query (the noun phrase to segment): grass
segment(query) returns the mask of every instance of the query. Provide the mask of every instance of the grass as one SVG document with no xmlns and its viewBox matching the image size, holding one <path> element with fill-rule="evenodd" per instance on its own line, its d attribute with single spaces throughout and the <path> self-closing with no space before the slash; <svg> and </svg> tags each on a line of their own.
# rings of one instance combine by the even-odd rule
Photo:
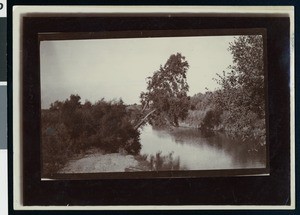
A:
<svg viewBox="0 0 300 215">
<path fill-rule="evenodd" d="M 152 155 L 144 154 L 135 156 L 135 157 L 139 162 L 141 169 L 143 169 L 149 171 L 163 171 L 180 170 L 180 161 L 179 157 L 175 158 L 174 157 L 174 153 L 172 152 L 167 155 L 162 155 L 162 152 L 158 152 L 154 155 Z"/>
</svg>

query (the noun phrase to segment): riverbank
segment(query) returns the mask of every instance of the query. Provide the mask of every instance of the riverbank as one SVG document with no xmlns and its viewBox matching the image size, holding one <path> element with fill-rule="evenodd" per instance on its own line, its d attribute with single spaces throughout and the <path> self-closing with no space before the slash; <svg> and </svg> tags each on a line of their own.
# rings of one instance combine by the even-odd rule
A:
<svg viewBox="0 0 300 215">
<path fill-rule="evenodd" d="M 251 168 L 264 168 L 266 163 L 266 150 L 264 146 L 259 147 L 262 150 L 251 150 L 252 148 L 256 149 L 259 142 L 256 140 L 243 141 L 243 139 L 236 137 L 234 140 L 223 133 L 215 132 L 212 136 L 207 136 L 195 128 L 182 128 L 182 127 L 171 129 L 166 128 L 164 129 L 154 128 L 149 125 L 145 125 L 141 133 L 141 140 L 142 147 L 140 153 L 136 155 L 129 154 L 124 150 L 114 153 L 108 153 L 98 148 L 94 148 L 89 150 L 84 150 L 65 160 L 65 164 L 57 173 L 93 173 L 118 172 L 161 171 L 190 170 L 232 169 Z"/>
<path fill-rule="evenodd" d="M 106 154 L 99 150 L 92 150 L 88 151 L 86 155 L 78 155 L 74 158 L 66 163 L 64 167 L 57 172 L 62 173 L 87 173 L 108 172 L 117 172 L 140 171 L 149 171 L 148 163 L 140 155 L 134 156 L 121 153 L 114 153 Z"/>
</svg>

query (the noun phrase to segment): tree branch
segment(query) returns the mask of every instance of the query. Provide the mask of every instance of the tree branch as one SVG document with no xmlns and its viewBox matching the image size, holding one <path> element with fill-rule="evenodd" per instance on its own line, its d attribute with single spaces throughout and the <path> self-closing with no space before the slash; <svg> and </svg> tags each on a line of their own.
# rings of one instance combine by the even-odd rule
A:
<svg viewBox="0 0 300 215">
<path fill-rule="evenodd" d="M 136 130 L 141 126 L 148 117 L 156 111 L 156 109 L 154 109 L 151 111 L 143 118 L 142 119 L 134 128 Z"/>
</svg>

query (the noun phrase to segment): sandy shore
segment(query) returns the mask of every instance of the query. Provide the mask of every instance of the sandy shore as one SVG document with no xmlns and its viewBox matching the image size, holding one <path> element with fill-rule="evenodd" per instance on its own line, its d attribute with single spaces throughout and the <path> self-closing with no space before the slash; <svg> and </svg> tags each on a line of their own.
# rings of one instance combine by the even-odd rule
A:
<svg viewBox="0 0 300 215">
<path fill-rule="evenodd" d="M 129 171 L 133 169 L 137 170 L 141 169 L 139 160 L 138 162 L 133 155 L 124 155 L 120 153 L 102 154 L 104 153 L 96 152 L 98 153 L 87 154 L 82 158 L 71 160 L 58 172 L 61 173 L 86 173 L 109 172 L 122 172 Z"/>
</svg>

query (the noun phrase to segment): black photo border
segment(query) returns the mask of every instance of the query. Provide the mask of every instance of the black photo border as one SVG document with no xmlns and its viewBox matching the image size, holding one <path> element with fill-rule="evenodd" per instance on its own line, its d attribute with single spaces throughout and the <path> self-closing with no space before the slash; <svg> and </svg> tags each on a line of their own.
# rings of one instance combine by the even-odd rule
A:
<svg viewBox="0 0 300 215">
<path fill-rule="evenodd" d="M 23 204 L 27 206 L 37 205 L 41 206 L 52 205 L 104 206 L 109 205 L 227 205 L 290 205 L 290 185 L 290 96 L 289 80 L 290 60 L 290 22 L 289 17 L 250 17 L 220 16 L 215 15 L 209 16 L 170 16 L 166 14 L 147 16 L 136 15 L 132 16 L 124 15 L 100 17 L 93 14 L 86 16 L 63 17 L 58 14 L 54 16 L 33 16 L 29 15 L 23 19 L 23 59 L 22 90 L 23 162 Z M 269 141 L 269 176 L 262 176 L 208 177 L 156 178 L 102 179 L 86 180 L 82 179 L 76 180 L 41 181 L 40 148 L 40 138 L 39 133 L 40 127 L 39 116 L 40 112 L 39 67 L 39 54 L 38 35 L 42 32 L 90 32 L 113 31 L 142 31 L 165 30 L 183 30 L 186 29 L 267 29 L 267 67 L 269 72 L 267 77 L 268 95 L 268 114 L 269 128 L 268 133 Z"/>
</svg>

